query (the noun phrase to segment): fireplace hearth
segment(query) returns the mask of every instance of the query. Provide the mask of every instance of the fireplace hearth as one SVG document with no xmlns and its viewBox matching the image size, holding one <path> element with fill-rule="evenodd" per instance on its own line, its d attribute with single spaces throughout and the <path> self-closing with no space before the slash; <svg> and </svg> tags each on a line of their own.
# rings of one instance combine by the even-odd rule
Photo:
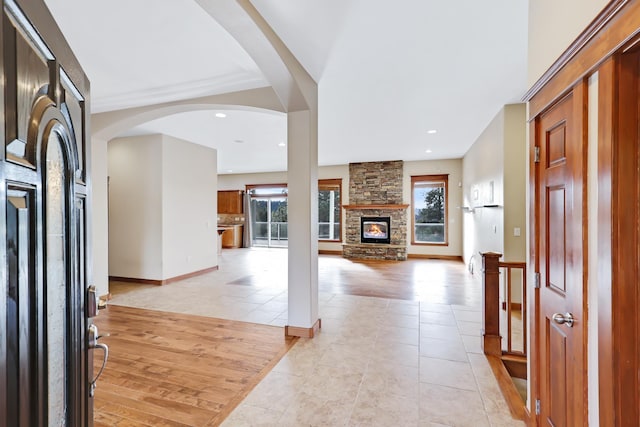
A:
<svg viewBox="0 0 640 427">
<path fill-rule="evenodd" d="M 360 218 L 361 220 L 361 243 L 386 244 L 390 244 L 391 234 L 390 217 L 364 217 L 364 216 Z"/>
</svg>

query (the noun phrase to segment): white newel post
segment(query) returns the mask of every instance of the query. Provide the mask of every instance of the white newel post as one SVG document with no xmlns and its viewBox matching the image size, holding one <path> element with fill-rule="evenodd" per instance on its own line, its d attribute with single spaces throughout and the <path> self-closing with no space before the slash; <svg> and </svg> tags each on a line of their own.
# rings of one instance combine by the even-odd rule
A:
<svg viewBox="0 0 640 427">
<path fill-rule="evenodd" d="M 317 173 L 318 165 L 317 142 L 317 114 L 313 111 L 288 112 L 288 275 L 288 325 L 285 329 L 286 335 L 312 337 L 320 325 L 318 313 L 318 206 Z"/>
</svg>

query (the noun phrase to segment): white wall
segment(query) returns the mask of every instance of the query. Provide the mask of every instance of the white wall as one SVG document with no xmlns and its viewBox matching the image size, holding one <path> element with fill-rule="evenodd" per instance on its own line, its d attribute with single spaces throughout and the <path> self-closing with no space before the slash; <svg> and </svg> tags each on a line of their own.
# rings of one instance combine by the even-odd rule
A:
<svg viewBox="0 0 640 427">
<path fill-rule="evenodd" d="M 215 150 L 162 135 L 148 135 L 135 137 L 113 139 L 108 145 L 110 187 L 109 196 L 109 276 L 156 280 L 164 280 L 217 266 L 216 197 L 217 178 Z"/>
<path fill-rule="evenodd" d="M 162 135 L 152 135 L 132 138 L 117 138 L 108 143 L 109 172 L 109 276 L 158 280 L 163 280 L 162 257 L 162 196 L 161 192 L 162 176 Z"/>
<path fill-rule="evenodd" d="M 171 278 L 217 266 L 217 193 L 217 152 L 212 149 L 168 136 L 163 134 L 162 149 L 162 210 L 163 278 Z"/>
<path fill-rule="evenodd" d="M 528 82 L 531 87 L 553 63 L 569 46 L 607 4 L 610 0 L 529 0 Z"/>
</svg>

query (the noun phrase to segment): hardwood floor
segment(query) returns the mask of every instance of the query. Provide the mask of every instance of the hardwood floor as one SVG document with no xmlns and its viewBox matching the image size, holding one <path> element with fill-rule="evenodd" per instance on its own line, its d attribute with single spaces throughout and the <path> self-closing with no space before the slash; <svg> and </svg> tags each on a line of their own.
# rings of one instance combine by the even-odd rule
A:
<svg viewBox="0 0 640 427">
<path fill-rule="evenodd" d="M 338 256 L 321 256 L 319 260 L 319 291 L 324 292 L 429 302 L 431 303 L 469 305 L 479 302 L 481 295 L 480 279 L 470 275 L 463 263 L 459 261 L 428 259 L 411 259 L 404 261 L 350 260 Z"/>
<path fill-rule="evenodd" d="M 295 339 L 285 339 L 281 328 L 263 325 L 119 306 L 110 306 L 95 319 L 101 333 L 109 332 L 111 336 L 100 339 L 110 347 L 110 356 L 106 369 L 98 381 L 95 397 L 95 426 L 213 426 L 219 424 L 295 343 Z M 96 370 L 99 363 L 96 359 Z"/>
</svg>

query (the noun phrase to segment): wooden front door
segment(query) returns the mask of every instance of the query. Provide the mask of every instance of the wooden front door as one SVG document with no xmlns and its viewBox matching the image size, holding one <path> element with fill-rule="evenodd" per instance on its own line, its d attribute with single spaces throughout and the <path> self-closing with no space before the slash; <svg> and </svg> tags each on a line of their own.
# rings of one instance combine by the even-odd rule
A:
<svg viewBox="0 0 640 427">
<path fill-rule="evenodd" d="M 86 142 L 87 128 L 88 82 L 43 2 L 34 0 L 4 0 L 2 4 L 3 17 L 0 23 L 2 66 L 2 128 L 3 148 L 0 153 L 0 258 L 5 264 L 0 269 L 0 426 L 84 426 L 92 424 L 92 400 L 90 396 L 91 364 L 88 347 L 89 308 L 95 305 L 87 299 L 87 286 L 90 276 L 90 261 L 87 250 L 88 243 Z"/>
<path fill-rule="evenodd" d="M 584 274 L 584 212 L 583 195 L 585 174 L 585 161 L 583 145 L 583 122 L 582 111 L 584 86 L 580 83 L 575 89 L 559 101 L 547 111 L 536 118 L 534 135 L 535 145 L 539 151 L 539 161 L 534 164 L 536 176 L 535 194 L 532 199 L 535 205 L 535 236 L 538 253 L 536 257 L 536 269 L 540 275 L 539 302 L 537 316 L 537 351 L 540 410 L 540 421 L 543 426 L 570 427 L 583 425 L 586 420 L 585 346 L 586 326 L 585 311 L 583 306 L 585 283 Z"/>
</svg>

